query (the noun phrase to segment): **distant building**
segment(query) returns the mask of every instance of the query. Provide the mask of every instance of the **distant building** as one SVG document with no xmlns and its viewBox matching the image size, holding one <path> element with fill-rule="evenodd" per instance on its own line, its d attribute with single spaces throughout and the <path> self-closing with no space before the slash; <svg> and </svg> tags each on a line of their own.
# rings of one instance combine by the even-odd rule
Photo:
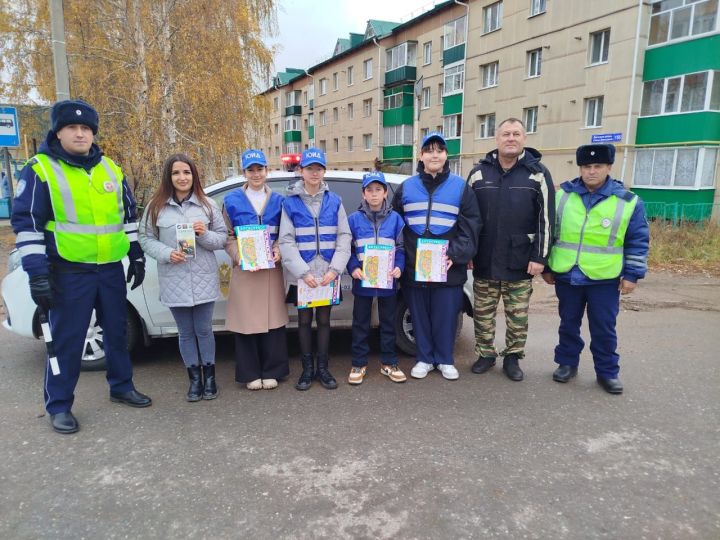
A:
<svg viewBox="0 0 720 540">
<path fill-rule="evenodd" d="M 282 159 L 313 145 L 326 150 L 330 168 L 368 170 L 376 167 L 409 174 L 415 170 L 414 155 L 418 140 L 428 131 L 441 130 L 448 141 L 451 165 L 457 173 L 466 174 L 474 163 L 495 147 L 495 126 L 506 117 L 520 117 L 528 127 L 528 145 L 540 150 L 557 183 L 577 175 L 573 152 L 578 145 L 595 141 L 614 142 L 620 151 L 613 172 L 648 202 L 651 216 L 687 210 L 701 217 L 720 202 L 717 190 L 718 148 L 720 141 L 720 30 L 718 0 L 677 0 L 667 1 L 617 0 L 613 2 L 548 2 L 544 0 L 471 0 L 467 2 L 439 2 L 432 9 L 404 23 L 369 20 L 365 32 L 339 40 L 330 58 L 306 69 L 289 69 L 276 75 L 272 86 L 262 93 L 270 101 L 269 136 L 258 143 L 266 152 L 272 168 L 282 168 Z"/>
</svg>

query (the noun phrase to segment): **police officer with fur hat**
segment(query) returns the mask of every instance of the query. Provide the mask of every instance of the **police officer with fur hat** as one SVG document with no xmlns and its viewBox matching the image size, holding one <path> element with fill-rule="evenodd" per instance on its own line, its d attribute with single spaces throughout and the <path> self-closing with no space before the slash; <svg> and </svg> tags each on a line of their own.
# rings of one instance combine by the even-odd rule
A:
<svg viewBox="0 0 720 540">
<path fill-rule="evenodd" d="M 23 267 L 29 276 L 31 297 L 41 311 L 48 314 L 56 358 L 48 359 L 45 372 L 44 403 L 54 431 L 64 434 L 77 432 L 80 426 L 71 411 L 87 333 L 93 309 L 103 330 L 111 401 L 138 407 L 151 406 L 151 399 L 136 390 L 132 380 L 132 368 L 127 348 L 126 323 L 126 282 L 122 260 L 128 255 L 127 283 L 132 282 L 132 289 L 140 286 L 145 276 L 144 256 L 137 239 L 136 202 L 119 166 L 105 156 L 94 142 L 99 122 L 98 112 L 83 100 L 66 100 L 55 103 L 51 110 L 51 129 L 38 154 L 31 159 L 21 171 L 13 206 L 12 223 Z"/>
<path fill-rule="evenodd" d="M 545 281 L 554 285 L 559 302 L 559 342 L 555 349 L 555 361 L 559 366 L 552 375 L 555 381 L 565 383 L 577 375 L 580 354 L 584 346 L 580 331 L 583 315 L 587 312 L 591 341 L 590 348 L 593 358 L 597 381 L 604 390 L 612 394 L 622 394 L 623 386 L 619 379 L 619 356 L 617 352 L 616 320 L 619 310 L 619 295 L 631 293 L 635 288 L 637 281 L 646 275 L 649 244 L 649 230 L 642 201 L 610 175 L 616 148 L 609 144 L 592 144 L 578 147 L 576 154 L 581 176 L 562 184 L 556 194 L 556 220 L 555 239 L 549 259 L 550 272 L 542 274 Z"/>
</svg>

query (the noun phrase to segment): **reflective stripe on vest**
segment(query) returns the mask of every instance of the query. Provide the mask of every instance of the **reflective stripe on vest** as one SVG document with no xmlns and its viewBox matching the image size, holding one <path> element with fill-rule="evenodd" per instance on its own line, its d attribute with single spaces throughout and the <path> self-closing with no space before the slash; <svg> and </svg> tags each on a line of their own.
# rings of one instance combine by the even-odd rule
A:
<svg viewBox="0 0 720 540">
<path fill-rule="evenodd" d="M 637 202 L 637 195 L 629 201 L 613 195 L 587 210 L 580 195 L 562 190 L 556 194 L 556 239 L 549 258 L 549 264 L 554 272 L 563 273 L 571 270 L 576 264 L 589 279 L 612 279 L 618 277 L 622 271 L 624 238 L 631 217 Z"/>
<path fill-rule="evenodd" d="M 261 215 L 258 215 L 248 198 L 243 188 L 231 192 L 225 197 L 224 202 L 226 212 L 232 224 L 233 229 L 238 226 L 253 225 L 262 224 L 266 225 L 270 238 L 271 243 L 277 241 L 283 201 L 284 197 L 278 193 L 272 191 L 263 209 Z"/>
<path fill-rule="evenodd" d="M 439 236 L 445 234 L 456 224 L 465 187 L 465 183 L 463 179 L 452 174 L 437 187 L 430 196 L 419 176 L 414 176 L 403 183 L 403 209 L 405 216 L 405 221 L 412 231 L 421 237 L 428 230 L 434 235 Z"/>
<path fill-rule="evenodd" d="M 395 240 L 402 230 L 403 226 L 403 221 L 399 214 L 391 212 L 380 222 L 380 226 L 375 231 L 375 225 L 362 211 L 351 214 L 348 219 L 353 238 L 353 242 L 358 260 L 362 262 L 364 259 L 364 252 L 365 246 L 375 244 L 395 246 Z"/>
<path fill-rule="evenodd" d="M 112 161 L 105 157 L 88 172 L 81 168 L 72 166 L 43 154 L 37 154 L 34 159 L 33 169 L 40 179 L 48 184 L 51 202 L 55 219 L 46 223 L 46 230 L 53 231 L 58 254 L 68 261 L 98 264 L 120 261 L 129 251 L 129 240 L 123 224 L 124 218 L 122 172 Z"/>
<path fill-rule="evenodd" d="M 310 263 L 318 254 L 329 263 L 332 259 L 336 245 L 338 226 L 338 214 L 341 203 L 340 197 L 334 193 L 325 190 L 323 197 L 319 214 L 316 219 L 298 195 L 286 197 L 283 202 L 283 206 L 295 228 L 295 235 L 296 245 L 304 261 Z"/>
</svg>

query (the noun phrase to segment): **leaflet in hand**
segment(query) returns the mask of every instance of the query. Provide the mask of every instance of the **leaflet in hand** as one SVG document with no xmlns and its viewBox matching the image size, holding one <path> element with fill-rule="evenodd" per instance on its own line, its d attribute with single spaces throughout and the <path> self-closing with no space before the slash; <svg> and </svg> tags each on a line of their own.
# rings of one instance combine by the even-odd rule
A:
<svg viewBox="0 0 720 540">
<path fill-rule="evenodd" d="M 415 279 L 419 282 L 447 282 L 447 255 L 448 241 L 439 239 L 419 238 L 417 244 L 415 271 Z"/>
<path fill-rule="evenodd" d="M 366 245 L 363 252 L 363 266 L 362 270 L 365 277 L 362 281 L 361 286 L 367 288 L 392 289 L 394 285 L 394 281 L 391 273 L 394 268 L 394 262 L 395 250 L 393 246 L 376 244 Z"/>
<path fill-rule="evenodd" d="M 335 280 L 324 286 L 319 285 L 314 288 L 309 287 L 302 279 L 298 281 L 297 288 L 297 297 L 298 309 L 318 307 L 332 305 L 336 305 L 340 303 L 340 277 L 338 276 Z M 315 276 L 318 282 L 323 278 Z"/>
<path fill-rule="evenodd" d="M 269 235 L 266 225 L 248 225 L 244 226 L 235 226 L 234 231 L 237 239 L 241 270 L 267 269 L 275 267 Z"/>
<path fill-rule="evenodd" d="M 177 250 L 178 250 L 185 254 L 186 258 L 195 258 L 196 241 L 195 232 L 192 223 L 176 223 L 176 232 Z"/>
</svg>

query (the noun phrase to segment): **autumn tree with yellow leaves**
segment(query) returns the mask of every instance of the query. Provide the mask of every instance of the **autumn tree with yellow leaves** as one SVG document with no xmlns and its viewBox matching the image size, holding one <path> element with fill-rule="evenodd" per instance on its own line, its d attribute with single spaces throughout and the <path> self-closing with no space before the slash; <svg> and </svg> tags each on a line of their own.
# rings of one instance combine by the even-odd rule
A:
<svg viewBox="0 0 720 540">
<path fill-rule="evenodd" d="M 273 34 L 275 19 L 275 0 L 64 0 L 66 45 L 72 97 L 85 99 L 99 111 L 101 117 L 98 141 L 106 154 L 120 164 L 142 200 L 157 183 L 164 157 L 179 150 L 197 159 L 207 178 L 216 178 L 222 167 L 267 128 L 267 103 L 258 95 L 262 84 L 269 79 L 273 53 L 262 38 Z M 0 85 L 0 94 L 6 101 L 23 104 L 33 101 L 50 104 L 55 98 L 48 0 L 0 0 L 0 69 L 10 77 Z"/>
</svg>

